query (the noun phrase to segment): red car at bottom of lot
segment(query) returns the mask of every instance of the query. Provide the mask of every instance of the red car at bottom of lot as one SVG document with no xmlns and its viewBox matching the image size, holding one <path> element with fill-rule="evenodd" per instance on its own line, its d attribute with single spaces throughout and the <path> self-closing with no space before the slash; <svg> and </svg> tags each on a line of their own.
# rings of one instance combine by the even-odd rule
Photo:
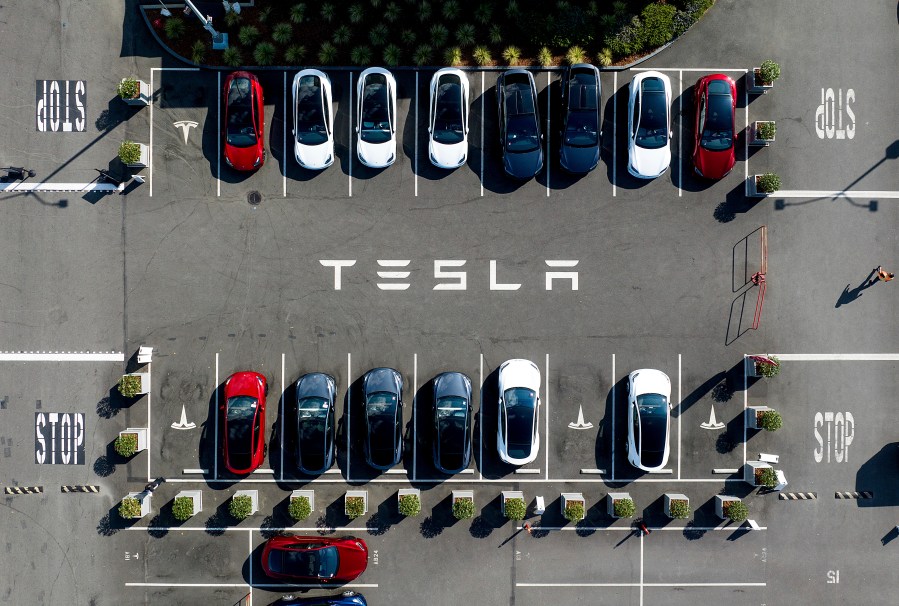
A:
<svg viewBox="0 0 899 606">
<path fill-rule="evenodd" d="M 276 579 L 309 581 L 323 583 L 344 583 L 352 581 L 366 570 L 368 559 L 368 549 L 364 540 L 354 537 L 333 538 L 318 536 L 286 536 L 274 536 L 266 541 L 262 554 L 262 567 L 267 576 Z"/>
<path fill-rule="evenodd" d="M 224 402 L 219 406 L 224 418 L 224 433 L 223 448 L 225 467 L 232 473 L 241 475 L 250 473 L 261 465 L 265 457 L 265 398 L 268 390 L 266 378 L 261 374 L 249 371 L 233 373 L 226 381 L 224 387 Z"/>
</svg>

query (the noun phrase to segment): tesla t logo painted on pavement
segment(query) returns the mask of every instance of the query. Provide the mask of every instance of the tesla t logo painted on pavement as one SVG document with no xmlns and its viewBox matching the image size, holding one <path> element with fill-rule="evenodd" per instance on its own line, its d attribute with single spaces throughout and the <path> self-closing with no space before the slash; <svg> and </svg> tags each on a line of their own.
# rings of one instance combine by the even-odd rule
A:
<svg viewBox="0 0 899 606">
<path fill-rule="evenodd" d="M 190 128 L 194 128 L 198 126 L 198 123 L 194 121 L 184 120 L 173 122 L 173 126 L 182 130 L 185 145 L 188 141 L 189 131 Z"/>
</svg>

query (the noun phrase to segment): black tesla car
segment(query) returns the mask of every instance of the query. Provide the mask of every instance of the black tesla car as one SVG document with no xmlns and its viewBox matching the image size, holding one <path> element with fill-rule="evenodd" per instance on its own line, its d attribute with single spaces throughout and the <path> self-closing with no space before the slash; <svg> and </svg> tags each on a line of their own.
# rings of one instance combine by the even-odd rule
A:
<svg viewBox="0 0 899 606">
<path fill-rule="evenodd" d="M 471 451 L 471 417 L 472 413 L 471 398 L 472 389 L 469 377 L 459 372 L 445 372 L 434 379 L 434 427 L 433 454 L 435 467 L 443 473 L 452 474 L 459 473 L 469 466 Z"/>
<path fill-rule="evenodd" d="M 537 91 L 533 76 L 529 71 L 522 69 L 511 69 L 501 74 L 497 83 L 497 96 L 500 137 L 503 154 L 503 163 L 506 173 L 517 179 L 530 179 L 540 171 L 543 165 L 542 136 L 537 105 Z"/>
<path fill-rule="evenodd" d="M 332 467 L 335 448 L 335 411 L 336 389 L 335 378 L 323 373 L 310 373 L 301 377 L 296 383 L 296 431 L 297 443 L 296 448 L 297 466 L 300 472 L 309 475 L 317 475 Z"/>
<path fill-rule="evenodd" d="M 561 91 L 563 114 L 560 149 L 560 163 L 562 168 L 572 173 L 587 173 L 597 166 L 600 155 L 601 129 L 601 87 L 598 68 L 589 64 L 576 64 L 568 68 L 563 78 Z"/>
<path fill-rule="evenodd" d="M 391 368 L 376 368 L 367 372 L 363 380 L 364 415 L 366 428 L 365 443 L 366 463 L 379 470 L 386 470 L 397 464 L 402 457 L 403 405 L 402 398 L 403 380 L 399 372 Z"/>
</svg>

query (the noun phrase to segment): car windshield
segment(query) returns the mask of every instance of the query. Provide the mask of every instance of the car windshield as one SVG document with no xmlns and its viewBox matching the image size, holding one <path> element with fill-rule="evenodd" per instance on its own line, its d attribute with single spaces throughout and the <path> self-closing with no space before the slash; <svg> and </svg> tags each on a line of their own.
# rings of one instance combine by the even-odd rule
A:
<svg viewBox="0 0 899 606">
<path fill-rule="evenodd" d="M 329 546 L 317 549 L 308 549 L 304 544 L 304 549 L 274 550 L 270 551 L 269 565 L 270 569 L 277 572 L 304 577 L 332 578 L 337 574 L 339 563 L 339 556 L 337 548 L 333 546 Z"/>
<path fill-rule="evenodd" d="M 438 399 L 436 406 L 438 419 L 449 418 L 465 418 L 467 411 L 467 403 L 465 398 L 456 396 L 449 396 Z"/>
<path fill-rule="evenodd" d="M 535 418 L 537 396 L 534 391 L 526 388 L 509 388 L 504 393 L 504 400 L 506 404 L 507 426 L 508 426 L 507 445 L 509 455 L 514 458 L 523 458 L 529 455 L 531 451 Z"/>
<path fill-rule="evenodd" d="M 664 147 L 668 142 L 667 110 L 667 102 L 662 80 L 658 78 L 646 78 L 641 85 L 642 93 L 636 142 L 638 146 L 648 149 L 656 149 Z"/>
<path fill-rule="evenodd" d="M 307 397 L 299 401 L 297 406 L 298 430 L 298 438 L 303 449 L 312 453 L 321 452 L 324 448 L 325 428 L 329 410 L 328 402 L 325 398 L 313 397 Z"/>
<path fill-rule="evenodd" d="M 462 142 L 464 138 L 462 108 L 462 88 L 458 76 L 452 75 L 446 75 L 441 78 L 436 94 L 433 135 L 434 141 L 445 144 L 454 144 Z"/>
<path fill-rule="evenodd" d="M 708 105 L 706 109 L 706 118 L 700 142 L 702 147 L 711 151 L 724 151 L 733 147 L 733 108 L 731 96 L 727 94 L 708 94 Z M 714 82 L 708 87 L 711 93 Z"/>
<path fill-rule="evenodd" d="M 226 133 L 227 143 L 235 147 L 249 147 L 256 144 L 257 137 L 253 123 L 252 83 L 248 78 L 237 78 L 232 81 L 228 91 L 227 107 L 228 121 Z"/>
<path fill-rule="evenodd" d="M 362 141 L 370 143 L 385 143 L 391 139 L 391 129 L 388 105 L 388 85 L 384 74 L 371 74 L 367 78 L 361 101 L 362 105 L 360 136 Z"/>
<path fill-rule="evenodd" d="M 304 76 L 300 80 L 296 96 L 296 121 L 295 125 L 297 141 L 304 145 L 313 146 L 322 144 L 327 142 L 328 138 L 325 122 L 322 87 L 318 77 L 314 76 Z"/>
<path fill-rule="evenodd" d="M 236 396 L 228 399 L 226 408 L 229 448 L 229 453 L 248 453 L 251 445 L 251 430 L 255 413 L 257 408 L 257 399 L 249 396 Z"/>
<path fill-rule="evenodd" d="M 597 109 L 598 105 L 598 90 L 593 79 L 589 74 L 577 73 L 573 78 L 569 89 L 568 108 L 569 112 L 567 126 L 565 132 L 565 144 L 576 147 L 592 147 L 597 145 L 598 139 Z"/>
<path fill-rule="evenodd" d="M 667 415 L 668 403 L 667 399 L 662 394 L 645 394 L 635 397 L 640 417 L 641 441 L 641 452 L 659 452 L 664 450 L 667 437 L 668 423 Z"/>
</svg>

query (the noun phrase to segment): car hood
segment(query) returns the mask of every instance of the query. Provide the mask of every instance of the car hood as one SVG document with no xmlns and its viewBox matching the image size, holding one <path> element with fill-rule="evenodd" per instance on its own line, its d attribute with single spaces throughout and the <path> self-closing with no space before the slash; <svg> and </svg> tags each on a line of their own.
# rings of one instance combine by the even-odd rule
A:
<svg viewBox="0 0 899 606">
<path fill-rule="evenodd" d="M 262 151 L 258 146 L 242 147 L 237 147 L 225 144 L 224 154 L 231 163 L 232 167 L 237 170 L 246 171 L 254 170 L 262 165 L 254 166 L 256 159 L 262 157 Z"/>
<path fill-rule="evenodd" d="M 711 179 L 719 179 L 726 175 L 734 166 L 735 162 L 734 148 L 720 151 L 712 151 L 699 147 L 698 151 L 694 160 L 694 165 L 700 172 L 702 176 Z"/>
<path fill-rule="evenodd" d="M 562 144 L 560 152 L 560 158 L 561 166 L 566 170 L 573 173 L 585 173 L 591 171 L 598 163 L 600 154 L 599 147 L 576 147 Z"/>
<path fill-rule="evenodd" d="M 504 390 L 515 387 L 525 387 L 539 393 L 540 383 L 540 373 L 529 360 L 514 359 L 504 363 L 500 371 L 500 390 Z"/>
<path fill-rule="evenodd" d="M 631 168 L 640 176 L 646 178 L 653 178 L 661 175 L 669 167 L 671 159 L 670 144 L 657 149 L 647 149 L 634 145 L 633 152 L 631 156 Z"/>
<path fill-rule="evenodd" d="M 305 145 L 295 142 L 295 154 L 297 162 L 304 168 L 315 170 L 326 168 L 332 164 L 334 160 L 334 150 L 333 141 L 329 141 L 319 145 L 311 146 Z"/>
<path fill-rule="evenodd" d="M 653 369 L 641 369 L 633 372 L 635 372 L 633 382 L 634 396 L 648 393 L 661 394 L 670 397 L 671 387 L 669 378 L 663 372 Z"/>
<path fill-rule="evenodd" d="M 384 368 L 378 368 L 371 371 L 366 376 L 364 387 L 366 394 L 383 391 L 393 393 L 399 395 L 401 384 L 400 380 L 392 369 Z"/>
<path fill-rule="evenodd" d="M 396 160 L 396 140 L 394 136 L 390 141 L 383 143 L 371 143 L 359 140 L 357 142 L 357 149 L 360 160 L 367 166 L 375 168 L 381 168 L 389 166 Z"/>
<path fill-rule="evenodd" d="M 303 376 L 297 383 L 296 394 L 298 399 L 309 397 L 320 397 L 331 401 L 333 393 L 333 386 L 331 378 L 326 375 L 319 373 L 312 373 Z"/>
<path fill-rule="evenodd" d="M 528 179 L 532 178 L 539 172 L 543 165 L 543 158 L 542 147 L 534 151 L 523 153 L 504 153 L 504 167 L 507 173 L 511 176 L 518 179 Z"/>
<path fill-rule="evenodd" d="M 467 141 L 463 141 L 455 144 L 446 144 L 430 141 L 429 144 L 429 153 L 431 158 L 439 166 L 445 168 L 455 168 L 462 165 L 466 161 L 467 147 Z"/>
<path fill-rule="evenodd" d="M 361 548 L 354 545 L 341 545 L 339 552 L 340 556 L 340 563 L 337 577 L 342 580 L 353 580 L 366 570 L 368 561 L 368 548 L 360 538 L 358 541 L 362 546 Z"/>
<path fill-rule="evenodd" d="M 435 400 L 444 397 L 452 396 L 461 397 L 468 399 L 470 396 L 470 384 L 463 375 L 456 373 L 441 374 L 436 380 L 434 388 Z"/>
</svg>

